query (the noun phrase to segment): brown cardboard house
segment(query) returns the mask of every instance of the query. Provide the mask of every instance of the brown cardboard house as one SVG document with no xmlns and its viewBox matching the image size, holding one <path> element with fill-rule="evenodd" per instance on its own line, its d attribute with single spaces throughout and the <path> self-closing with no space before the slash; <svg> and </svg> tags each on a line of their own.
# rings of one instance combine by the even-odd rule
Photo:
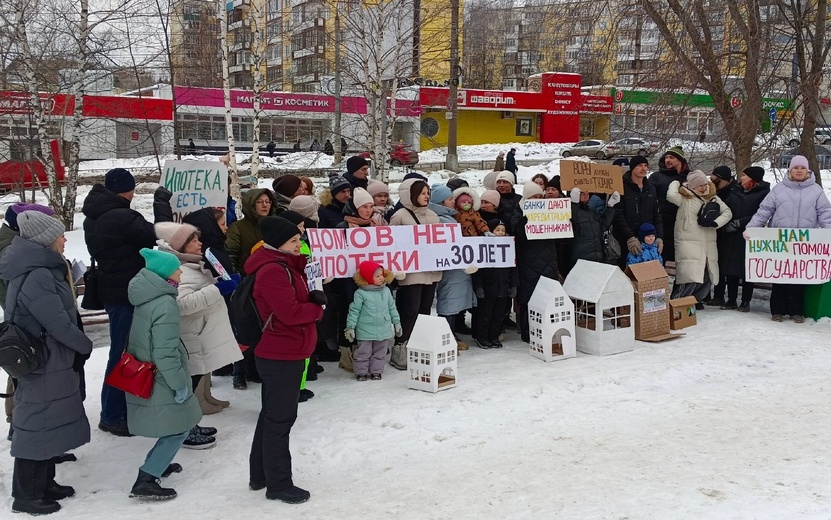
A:
<svg viewBox="0 0 831 520">
<path fill-rule="evenodd" d="M 673 331 L 697 325 L 696 308 L 697 299 L 693 296 L 689 296 L 669 300 L 671 312 L 670 317 L 670 327 Z"/>
<path fill-rule="evenodd" d="M 637 340 L 651 342 L 660 342 L 677 338 L 679 335 L 670 333 L 670 316 L 668 275 L 658 260 L 628 265 L 625 272 L 629 278 L 635 291 L 635 336 Z"/>
</svg>

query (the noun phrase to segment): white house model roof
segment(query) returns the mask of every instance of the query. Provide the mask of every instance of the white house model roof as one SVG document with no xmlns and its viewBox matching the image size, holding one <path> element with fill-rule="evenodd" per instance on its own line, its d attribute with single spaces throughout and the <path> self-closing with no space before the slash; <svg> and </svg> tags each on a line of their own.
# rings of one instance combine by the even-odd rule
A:
<svg viewBox="0 0 831 520">
<path fill-rule="evenodd" d="M 631 294 L 633 290 L 630 280 L 616 265 L 605 264 L 583 260 L 579 260 L 569 273 L 563 286 L 569 297 L 590 302 L 599 302 L 603 293 L 615 293 L 619 292 Z"/>
</svg>

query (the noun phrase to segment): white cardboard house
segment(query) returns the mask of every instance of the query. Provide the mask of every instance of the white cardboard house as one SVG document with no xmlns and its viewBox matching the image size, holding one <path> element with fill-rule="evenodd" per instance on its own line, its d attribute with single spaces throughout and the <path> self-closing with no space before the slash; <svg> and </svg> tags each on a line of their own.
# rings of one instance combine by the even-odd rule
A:
<svg viewBox="0 0 831 520">
<path fill-rule="evenodd" d="M 528 304 L 530 340 L 530 354 L 547 362 L 576 357 L 575 329 L 574 324 L 574 305 L 562 286 L 559 282 L 546 277 L 541 277 L 538 282 Z"/>
<path fill-rule="evenodd" d="M 565 291 L 574 303 L 577 350 L 589 354 L 605 356 L 633 350 L 635 339 L 633 315 L 634 305 L 634 290 L 628 277 L 615 265 L 579 260 L 567 277 L 564 284 Z"/>
<path fill-rule="evenodd" d="M 432 316 L 420 314 L 417 319 L 412 333 L 407 345 L 407 368 L 409 375 L 408 388 L 422 390 L 435 393 L 439 391 L 455 387 L 457 383 L 457 343 L 446 319 L 438 316 Z"/>
</svg>

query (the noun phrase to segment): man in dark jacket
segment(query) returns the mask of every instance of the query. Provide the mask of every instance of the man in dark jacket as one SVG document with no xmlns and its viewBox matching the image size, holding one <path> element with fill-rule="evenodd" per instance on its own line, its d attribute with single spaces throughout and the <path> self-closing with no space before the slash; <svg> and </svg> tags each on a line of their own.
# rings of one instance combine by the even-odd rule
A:
<svg viewBox="0 0 831 520">
<path fill-rule="evenodd" d="M 641 245 L 637 233 L 640 226 L 645 223 L 651 223 L 656 229 L 656 243 L 660 253 L 664 248 L 664 226 L 656 191 L 651 179 L 646 177 L 648 170 L 648 160 L 641 156 L 634 156 L 630 163 L 630 171 L 623 174 L 624 190 L 621 200 L 615 207 L 614 228 L 614 235 L 622 247 L 622 253 L 619 265 L 625 268 L 627 253 L 637 255 L 641 253 Z"/>
<path fill-rule="evenodd" d="M 515 148 L 511 148 L 506 157 L 505 164 L 505 170 L 512 172 L 514 175 L 513 183 L 515 184 L 518 182 L 517 177 L 518 167 L 516 163 L 516 157 L 515 159 L 516 150 Z"/>
<path fill-rule="evenodd" d="M 357 156 L 353 156 L 348 159 L 346 163 L 347 168 L 347 172 L 343 174 L 343 178 L 349 182 L 350 186 L 353 191 L 359 187 L 364 189 L 368 189 L 369 163 L 363 157 Z"/>
<path fill-rule="evenodd" d="M 149 222 L 138 212 L 129 208 L 134 194 L 135 181 L 131 173 L 124 168 L 115 168 L 106 173 L 104 185 L 96 184 L 85 199 L 82 211 L 86 217 L 84 224 L 85 240 L 90 255 L 97 264 L 97 291 L 109 317 L 110 339 L 109 358 L 105 374 L 109 374 L 121 358 L 128 339 L 134 310 L 127 297 L 127 288 L 130 281 L 146 264 L 139 252 L 142 248 L 153 248 L 157 242 L 153 224 Z M 129 436 L 124 392 L 104 384 L 102 389 L 100 429 L 118 436 Z"/>
<path fill-rule="evenodd" d="M 345 203 L 349 200 L 352 191 L 349 182 L 342 176 L 335 174 L 331 174 L 329 181 L 329 192 L 323 191 L 320 196 L 321 207 L 318 210 L 319 223 L 318 228 L 336 228 L 344 219 L 343 211 Z"/>
<path fill-rule="evenodd" d="M 725 165 L 714 167 L 709 179 L 714 183 L 717 190 L 717 195 L 722 201 L 726 201 L 731 192 L 733 187 L 736 183 L 733 177 L 731 169 Z"/>
<path fill-rule="evenodd" d="M 497 211 L 500 219 L 507 225 L 509 234 L 514 235 L 513 225 L 516 220 L 515 216 L 522 213 L 522 208 L 518 206 L 522 197 L 514 191 L 513 177 L 503 171 L 498 174 L 495 181 L 496 189 L 500 195 L 500 203 Z"/>
<path fill-rule="evenodd" d="M 678 207 L 666 200 L 667 192 L 670 184 L 677 180 L 681 184 L 685 183 L 690 170 L 682 146 L 669 148 L 659 162 L 659 170 L 650 175 L 650 181 L 655 187 L 663 222 L 663 246 L 662 255 L 665 260 L 674 262 L 675 258 L 674 243 L 674 229 Z"/>
</svg>

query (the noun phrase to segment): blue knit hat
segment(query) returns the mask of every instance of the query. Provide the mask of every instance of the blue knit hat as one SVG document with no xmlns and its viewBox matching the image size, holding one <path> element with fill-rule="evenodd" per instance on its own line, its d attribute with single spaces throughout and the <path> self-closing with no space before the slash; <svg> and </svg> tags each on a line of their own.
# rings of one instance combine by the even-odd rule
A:
<svg viewBox="0 0 831 520">
<path fill-rule="evenodd" d="M 132 191 L 135 189 L 136 183 L 132 174 L 127 170 L 123 168 L 115 168 L 108 171 L 105 176 L 104 186 L 108 190 L 116 194 L 127 193 Z"/>
<path fill-rule="evenodd" d="M 650 223 L 642 223 L 638 229 L 639 241 L 643 242 L 645 237 L 649 235 L 656 235 L 656 229 L 654 225 Z"/>
<path fill-rule="evenodd" d="M 17 203 L 7 208 L 5 215 L 5 220 L 8 226 L 13 230 L 17 232 L 20 231 L 17 220 L 20 214 L 27 211 L 36 211 L 44 214 L 48 216 L 52 216 L 56 213 L 51 208 L 38 204 Z"/>
<path fill-rule="evenodd" d="M 440 204 L 452 196 L 452 192 L 450 188 L 443 184 L 434 184 L 431 188 L 430 202 L 436 204 Z"/>
<path fill-rule="evenodd" d="M 139 253 L 145 258 L 146 268 L 157 275 L 166 280 L 177 270 L 180 268 L 180 261 L 176 256 L 171 253 L 154 249 L 142 248 Z"/>
</svg>

